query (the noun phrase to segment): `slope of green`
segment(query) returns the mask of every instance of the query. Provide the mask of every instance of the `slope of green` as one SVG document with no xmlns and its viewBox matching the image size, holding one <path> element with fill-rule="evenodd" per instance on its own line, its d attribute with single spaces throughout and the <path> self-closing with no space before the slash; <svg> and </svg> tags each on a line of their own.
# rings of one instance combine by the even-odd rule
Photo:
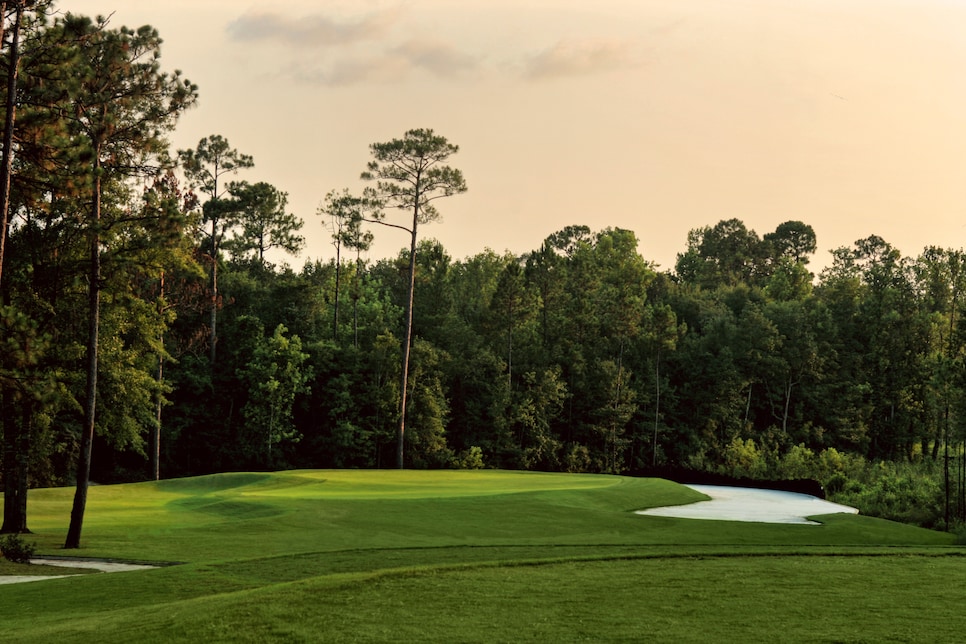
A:
<svg viewBox="0 0 966 644">
<path fill-rule="evenodd" d="M 890 613 L 899 621 L 918 614 L 922 622 L 966 627 L 966 619 L 945 610 L 946 579 L 966 576 L 966 558 L 948 535 L 860 516 L 828 515 L 820 526 L 754 524 L 639 516 L 632 510 L 701 500 L 702 495 L 668 481 L 608 476 L 513 472 L 303 471 L 272 474 L 235 474 L 92 488 L 79 556 L 183 562 L 179 565 L 149 571 L 96 575 L 0 587 L 5 637 L 17 641 L 263 641 L 273 639 L 483 641 L 521 639 L 700 639 L 699 618 L 740 640 L 824 639 L 870 639 L 887 624 L 885 607 L 903 605 Z M 30 525 L 42 554 L 67 554 L 60 548 L 69 518 L 71 489 L 32 490 Z M 874 613 L 881 626 L 849 631 L 848 607 Z M 815 610 L 828 612 L 812 637 L 804 637 Z"/>
</svg>

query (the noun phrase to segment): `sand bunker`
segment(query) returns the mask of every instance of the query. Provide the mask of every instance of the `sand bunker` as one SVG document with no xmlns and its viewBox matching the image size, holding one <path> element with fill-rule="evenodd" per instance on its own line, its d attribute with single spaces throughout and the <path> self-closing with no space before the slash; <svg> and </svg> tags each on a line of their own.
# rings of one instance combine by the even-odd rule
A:
<svg viewBox="0 0 966 644">
<path fill-rule="evenodd" d="M 638 511 L 637 514 L 680 518 L 753 522 L 821 525 L 817 522 L 811 521 L 805 517 L 827 514 L 840 513 L 858 514 L 858 509 L 826 501 L 810 495 L 774 490 L 705 485 L 687 485 L 693 489 L 710 497 L 711 501 L 702 501 L 686 505 L 655 508 Z"/>
</svg>

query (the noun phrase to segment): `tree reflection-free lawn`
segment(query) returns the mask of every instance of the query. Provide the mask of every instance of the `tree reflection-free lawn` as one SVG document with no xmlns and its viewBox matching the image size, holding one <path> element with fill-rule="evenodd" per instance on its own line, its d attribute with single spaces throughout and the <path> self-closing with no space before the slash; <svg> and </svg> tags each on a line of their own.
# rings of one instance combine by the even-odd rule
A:
<svg viewBox="0 0 966 644">
<path fill-rule="evenodd" d="M 429 640 L 444 641 L 577 640 L 750 641 L 947 640 L 966 629 L 952 580 L 966 578 L 966 560 L 950 536 L 865 517 L 830 515 L 821 526 L 764 525 L 637 516 L 634 509 L 696 500 L 693 491 L 666 481 L 601 476 L 492 472 L 324 472 L 239 474 L 93 489 L 83 555 L 185 562 L 175 567 L 0 587 L 0 605 L 5 606 L 3 637 L 18 641 L 102 641 Z M 44 554 L 57 554 L 69 511 L 69 490 L 32 491 L 32 526 Z"/>
</svg>

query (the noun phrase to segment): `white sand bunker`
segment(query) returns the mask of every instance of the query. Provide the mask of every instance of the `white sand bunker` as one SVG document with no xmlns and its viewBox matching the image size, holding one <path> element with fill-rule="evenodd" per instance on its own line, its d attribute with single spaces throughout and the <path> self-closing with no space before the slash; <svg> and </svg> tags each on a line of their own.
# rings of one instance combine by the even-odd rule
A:
<svg viewBox="0 0 966 644">
<path fill-rule="evenodd" d="M 696 519 L 795 524 L 820 525 L 817 521 L 809 521 L 806 517 L 826 514 L 841 513 L 859 514 L 857 509 L 823 500 L 812 495 L 774 490 L 705 485 L 687 485 L 693 489 L 712 498 L 708 501 L 701 501 L 687 505 L 653 508 L 635 512 L 644 515 Z"/>
</svg>

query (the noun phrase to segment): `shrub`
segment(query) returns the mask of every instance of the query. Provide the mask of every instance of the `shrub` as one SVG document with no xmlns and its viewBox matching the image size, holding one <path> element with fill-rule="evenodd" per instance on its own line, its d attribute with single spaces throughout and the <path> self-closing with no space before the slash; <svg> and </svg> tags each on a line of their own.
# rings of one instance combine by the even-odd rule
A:
<svg viewBox="0 0 966 644">
<path fill-rule="evenodd" d="M 573 444 L 570 448 L 569 452 L 565 455 L 564 466 L 566 472 L 576 473 L 592 471 L 593 464 L 588 447 L 577 444 Z"/>
<path fill-rule="evenodd" d="M 843 474 L 837 472 L 827 479 L 824 486 L 827 494 L 837 494 L 844 491 L 849 482 L 848 478 Z"/>
<path fill-rule="evenodd" d="M 801 479 L 814 478 L 817 470 L 816 463 L 816 457 L 812 450 L 802 444 L 793 445 L 781 459 L 779 466 L 779 478 L 790 479 Z"/>
<path fill-rule="evenodd" d="M 960 523 L 955 524 L 952 531 L 956 537 L 956 545 L 966 545 L 966 523 Z"/>
<path fill-rule="evenodd" d="M 477 446 L 471 446 L 470 448 L 459 453 L 453 460 L 453 466 L 459 469 L 482 469 L 484 466 L 483 453 L 481 448 Z"/>
<path fill-rule="evenodd" d="M 0 555 L 12 562 L 16 563 L 29 564 L 30 560 L 33 556 L 36 548 L 36 543 L 30 544 L 26 543 L 18 534 L 8 534 L 0 539 Z"/>
<path fill-rule="evenodd" d="M 829 479 L 833 478 L 837 475 L 847 477 L 849 471 L 855 469 L 853 461 L 857 458 L 862 457 L 856 457 L 840 452 L 833 447 L 830 447 L 823 450 L 818 454 L 817 459 L 815 476 L 824 479 Z"/>
<path fill-rule="evenodd" d="M 858 508 L 862 514 L 913 524 L 929 528 L 940 528 L 943 517 L 943 489 L 941 479 L 941 469 L 933 462 L 915 463 L 886 462 L 869 463 L 863 468 L 852 473 L 841 490 L 836 493 L 827 487 L 831 500 Z"/>
<path fill-rule="evenodd" d="M 722 455 L 723 465 L 717 469 L 719 473 L 742 478 L 761 478 L 767 476 L 767 464 L 764 456 L 753 439 L 742 440 L 736 436 L 724 449 Z"/>
</svg>

